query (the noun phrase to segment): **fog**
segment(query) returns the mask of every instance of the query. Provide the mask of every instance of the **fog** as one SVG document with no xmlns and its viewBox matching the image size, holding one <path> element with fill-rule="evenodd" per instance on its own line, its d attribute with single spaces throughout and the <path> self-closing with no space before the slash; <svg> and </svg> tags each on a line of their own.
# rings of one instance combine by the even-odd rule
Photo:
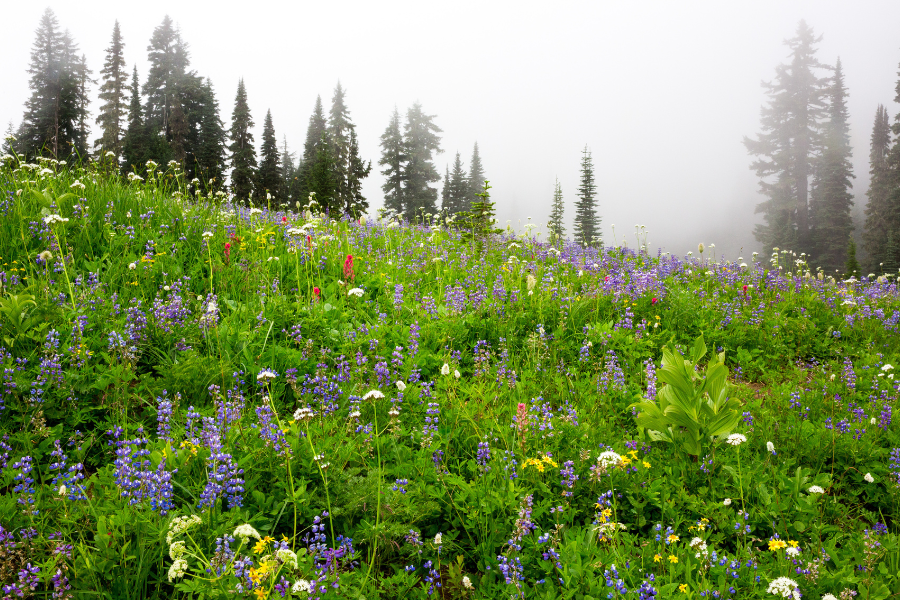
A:
<svg viewBox="0 0 900 600">
<path fill-rule="evenodd" d="M 29 91 L 27 70 L 34 33 L 45 6 L 53 8 L 62 28 L 71 30 L 97 80 L 116 18 L 120 22 L 128 64 L 137 64 L 142 84 L 147 74 L 146 48 L 153 30 L 169 13 L 191 48 L 191 69 L 212 80 L 227 127 L 239 78 L 244 78 L 259 140 L 265 111 L 271 108 L 277 137 L 300 152 L 317 93 L 328 108 L 336 81 L 340 80 L 359 136 L 362 157 L 373 161 L 373 172 L 363 186 L 372 212 L 382 204 L 379 139 L 396 104 L 402 113 L 417 100 L 443 130 L 442 153 L 435 162 L 441 174 L 459 150 L 466 164 L 477 140 L 500 224 L 547 223 L 555 178 L 559 177 L 566 202 L 567 234 L 571 235 L 582 148 L 587 145 L 593 153 L 604 242 L 625 236 L 633 248 L 635 223 L 648 227 L 650 247 L 682 254 L 704 242 L 733 259 L 759 248 L 751 233 L 760 196 L 741 137 L 758 132 L 760 107 L 767 101 L 759 82 L 773 79 L 776 65 L 787 60 L 788 48 L 783 44 L 803 18 L 823 37 L 818 46 L 818 60 L 832 65 L 840 55 L 846 78 L 853 149 L 855 214 L 861 214 L 867 186 L 869 137 L 877 104 L 885 103 L 892 118 L 900 109 L 893 101 L 900 57 L 900 2 L 753 1 L 736 8 L 734 2 L 581 2 L 547 3 L 499 2 L 219 3 L 158 0 L 152 3 L 80 2 L 6 3 L 0 13 L 6 26 L 0 40 L 0 124 L 20 123 Z M 100 104 L 91 104 L 93 123 Z M 94 124 L 90 139 L 100 136 Z"/>
</svg>

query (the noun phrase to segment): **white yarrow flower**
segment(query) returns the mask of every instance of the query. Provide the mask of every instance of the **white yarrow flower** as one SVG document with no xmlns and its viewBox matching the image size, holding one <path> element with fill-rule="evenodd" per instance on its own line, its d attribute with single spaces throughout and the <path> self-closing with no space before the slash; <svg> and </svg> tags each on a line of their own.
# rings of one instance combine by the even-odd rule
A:
<svg viewBox="0 0 900 600">
<path fill-rule="evenodd" d="M 787 598 L 800 598 L 799 594 L 795 595 L 795 592 L 799 587 L 796 581 L 786 577 L 780 577 L 770 582 L 767 592 L 776 596 Z"/>
<path fill-rule="evenodd" d="M 816 485 L 813 485 L 808 488 L 808 493 L 813 494 L 824 494 L 825 490 L 820 486 Z"/>
<path fill-rule="evenodd" d="M 363 396 L 363 400 L 378 399 L 383 399 L 385 396 L 381 391 L 373 389 L 368 392 Z"/>
<path fill-rule="evenodd" d="M 605 471 L 613 467 L 617 467 L 621 464 L 622 458 L 619 454 L 610 450 L 602 453 L 598 456 L 598 461 L 601 469 Z"/>
<path fill-rule="evenodd" d="M 276 553 L 277 558 L 283 562 L 288 567 L 293 570 L 298 568 L 298 561 L 297 556 L 294 552 L 289 549 L 279 549 Z"/>
<path fill-rule="evenodd" d="M 395 385 L 400 392 L 406 391 L 405 390 L 407 386 L 403 381 L 397 381 Z"/>
<path fill-rule="evenodd" d="M 45 217 L 44 220 L 45 224 L 51 225 L 57 223 L 62 223 L 70 221 L 68 218 L 64 218 L 57 214 L 52 214 Z"/>
<path fill-rule="evenodd" d="M 129 264 L 128 268 L 131 270 L 135 270 L 137 265 L 135 262 L 133 262 Z"/>
<path fill-rule="evenodd" d="M 303 579 L 299 579 L 292 585 L 291 592 L 294 594 L 298 594 L 302 592 L 306 593 L 310 592 L 312 588 L 312 584 L 308 581 Z"/>
<path fill-rule="evenodd" d="M 723 505 L 726 506 L 726 507 L 731 505 L 732 504 L 732 500 L 730 498 L 727 498 L 723 500 Z"/>
<path fill-rule="evenodd" d="M 206 232 L 203 232 L 202 236 L 204 239 L 208 239 L 212 238 L 214 234 L 213 233 L 209 231 L 204 231 Z"/>
<path fill-rule="evenodd" d="M 233 534 L 234 537 L 239 537 L 245 540 L 248 538 L 253 537 L 260 541 L 261 537 L 260 534 L 249 524 L 243 524 L 236 528 Z"/>
<path fill-rule="evenodd" d="M 257 381 L 261 383 L 267 383 L 273 380 L 277 377 L 273 371 L 269 369 L 261 370 L 257 376 Z"/>
<path fill-rule="evenodd" d="M 868 483 L 872 483 L 875 481 L 874 480 L 873 476 L 869 473 L 867 472 L 864 476 L 865 481 L 867 481 Z"/>
<path fill-rule="evenodd" d="M 168 579 L 171 583 L 173 580 L 182 578 L 186 572 L 188 567 L 188 564 L 186 560 L 182 558 L 178 558 L 180 559 L 174 561 L 170 568 L 168 572 Z"/>
<path fill-rule="evenodd" d="M 474 587 L 472 583 L 470 578 L 467 576 L 463 576 L 462 579 L 462 586 L 466 589 L 473 589 Z"/>
<path fill-rule="evenodd" d="M 364 295 L 364 291 L 360 288 L 354 288 L 348 291 L 348 296 L 361 297 Z"/>
</svg>

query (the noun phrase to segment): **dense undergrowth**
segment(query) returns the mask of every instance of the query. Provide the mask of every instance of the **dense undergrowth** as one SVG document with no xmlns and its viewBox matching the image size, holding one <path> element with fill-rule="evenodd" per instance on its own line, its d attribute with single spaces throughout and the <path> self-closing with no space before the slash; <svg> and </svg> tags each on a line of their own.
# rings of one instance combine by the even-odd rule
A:
<svg viewBox="0 0 900 600">
<path fill-rule="evenodd" d="M 251 209 L 198 193 L 172 168 L 122 182 L 98 166 L 80 170 L 8 159 L 0 171 L 0 369 L 0 584 L 6 597 L 499 598 L 629 598 L 898 597 L 900 564 L 897 518 L 900 436 L 893 421 L 900 301 L 895 280 L 836 281 L 820 277 L 791 253 L 734 261 L 646 254 L 625 248 L 587 249 L 509 233 L 478 242 L 432 216 L 423 223 L 329 217 L 312 210 Z"/>
</svg>

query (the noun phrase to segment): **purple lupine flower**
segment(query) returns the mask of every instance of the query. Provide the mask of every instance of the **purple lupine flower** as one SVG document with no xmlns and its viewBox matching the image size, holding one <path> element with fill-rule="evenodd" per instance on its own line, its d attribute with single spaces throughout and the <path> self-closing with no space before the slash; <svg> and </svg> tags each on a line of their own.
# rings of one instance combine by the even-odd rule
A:
<svg viewBox="0 0 900 600">
<path fill-rule="evenodd" d="M 490 469 L 491 451 L 489 442 L 485 439 L 484 441 L 478 443 L 478 448 L 476 456 L 476 461 L 479 470 L 482 474 L 487 473 Z"/>
<path fill-rule="evenodd" d="M 289 458 L 291 455 L 291 450 L 289 445 L 281 428 L 279 427 L 277 418 L 266 400 L 261 405 L 256 408 L 258 423 L 252 426 L 259 429 L 260 438 L 262 439 L 267 447 L 271 448 L 277 453 Z"/>
<path fill-rule="evenodd" d="M 171 426 L 170 422 L 172 414 L 173 404 L 167 395 L 167 391 L 163 390 L 162 395 L 156 398 L 157 406 L 157 431 L 158 439 L 169 442 L 173 441 L 171 434 Z"/>
<path fill-rule="evenodd" d="M 575 481 L 579 479 L 574 470 L 574 462 L 570 460 L 565 462 L 560 472 L 562 479 L 561 483 L 564 488 L 568 488 L 562 494 L 564 497 L 571 498 L 574 493 L 570 490 L 574 487 Z"/>
</svg>

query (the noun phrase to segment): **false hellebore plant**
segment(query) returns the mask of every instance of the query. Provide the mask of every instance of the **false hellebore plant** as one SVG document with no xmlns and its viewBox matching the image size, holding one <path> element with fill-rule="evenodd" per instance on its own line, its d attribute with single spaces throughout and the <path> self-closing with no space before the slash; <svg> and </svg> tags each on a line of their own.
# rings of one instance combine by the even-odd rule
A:
<svg viewBox="0 0 900 600">
<path fill-rule="evenodd" d="M 739 422 L 741 416 L 737 400 L 728 398 L 727 368 L 724 363 L 725 359 L 724 352 L 709 361 L 704 374 L 695 368 L 707 350 L 702 334 L 695 341 L 688 360 L 680 352 L 667 346 L 663 348 L 662 368 L 657 371 L 658 379 L 665 384 L 657 393 L 656 403 L 651 397 L 631 405 L 639 411 L 636 417 L 637 425 L 648 439 L 678 444 L 685 452 L 696 457 L 700 456 L 705 441 L 714 442 L 727 436 Z"/>
</svg>

